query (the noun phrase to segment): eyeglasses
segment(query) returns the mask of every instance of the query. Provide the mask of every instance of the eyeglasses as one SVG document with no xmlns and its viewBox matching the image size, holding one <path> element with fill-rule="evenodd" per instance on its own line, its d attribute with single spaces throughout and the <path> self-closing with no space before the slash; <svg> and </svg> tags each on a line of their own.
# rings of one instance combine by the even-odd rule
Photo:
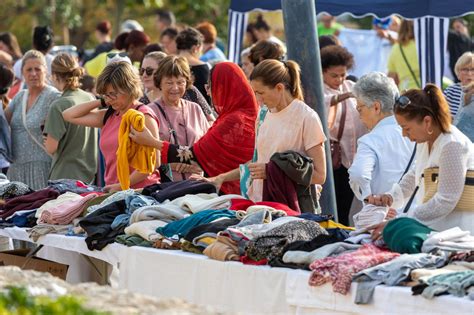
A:
<svg viewBox="0 0 474 315">
<path fill-rule="evenodd" d="M 460 73 L 467 74 L 470 72 L 474 73 L 474 68 L 461 68 L 459 71 Z"/>
<path fill-rule="evenodd" d="M 410 99 L 406 96 L 402 96 L 404 95 L 397 97 L 395 101 L 394 107 L 402 108 L 403 109 L 407 107 L 407 106 L 411 104 L 411 103 Z"/>
<path fill-rule="evenodd" d="M 156 70 L 156 69 L 149 67 L 145 67 L 147 68 L 140 68 L 139 71 L 139 75 L 142 76 L 145 72 L 147 76 L 149 76 L 153 75 L 153 74 Z"/>
<path fill-rule="evenodd" d="M 119 94 L 120 93 L 114 92 L 109 92 L 111 93 L 106 94 L 108 93 L 102 94 L 103 99 L 104 98 L 106 98 L 110 100 L 116 100 Z"/>
<path fill-rule="evenodd" d="M 128 57 L 128 54 L 125 52 L 111 52 L 107 54 L 107 58 L 110 59 L 112 59 L 116 57 L 117 56 L 124 58 L 124 57 Z"/>
</svg>

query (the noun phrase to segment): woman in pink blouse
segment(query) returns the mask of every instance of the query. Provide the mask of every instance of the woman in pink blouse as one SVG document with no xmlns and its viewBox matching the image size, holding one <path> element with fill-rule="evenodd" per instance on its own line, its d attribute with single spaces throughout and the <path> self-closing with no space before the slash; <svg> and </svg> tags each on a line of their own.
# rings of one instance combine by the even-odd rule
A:
<svg viewBox="0 0 474 315">
<path fill-rule="evenodd" d="M 208 131 L 210 125 L 205 115 L 200 106 L 196 103 L 183 99 L 185 92 L 191 85 L 191 73 L 189 65 L 186 59 L 182 57 L 172 56 L 167 56 L 159 63 L 159 67 L 154 75 L 154 83 L 161 91 L 161 97 L 149 105 L 160 121 L 159 134 L 161 139 L 177 145 L 190 147 Z M 161 167 L 162 175 L 166 174 L 169 178 L 175 181 L 187 179 L 192 174 L 200 174 L 202 171 L 199 166 L 181 163 L 171 163 Z M 167 180 L 162 177 L 162 181 Z"/>
<path fill-rule="evenodd" d="M 123 115 L 130 109 L 135 109 L 145 114 L 145 124 L 152 134 L 158 137 L 158 119 L 149 107 L 139 103 L 138 100 L 142 93 L 141 88 L 141 83 L 137 72 L 131 64 L 125 61 L 119 61 L 108 64 L 98 78 L 96 87 L 97 93 L 102 94 L 102 99 L 76 105 L 68 109 L 63 112 L 63 118 L 67 121 L 74 124 L 92 127 L 101 128 L 101 136 L 99 145 L 105 160 L 105 191 L 113 192 L 121 190 L 117 175 L 117 156 L 119 129 Z M 141 188 L 159 182 L 159 175 L 156 171 L 150 175 L 141 173 L 130 167 L 130 180 L 131 188 Z M 100 109 L 101 105 L 108 105 L 108 109 Z"/>
<path fill-rule="evenodd" d="M 341 149 L 340 165 L 333 165 L 333 166 L 339 222 L 348 226 L 348 216 L 354 195 L 350 187 L 348 169 L 351 165 L 356 152 L 358 138 L 366 133 L 366 129 L 361 122 L 356 107 L 356 101 L 353 97 L 352 92 L 353 82 L 346 79 L 347 72 L 353 65 L 353 55 L 349 53 L 346 49 L 340 46 L 333 45 L 325 47 L 321 51 L 321 58 L 323 73 L 325 100 L 328 116 L 328 126 L 331 141 L 338 141 Z"/>
</svg>

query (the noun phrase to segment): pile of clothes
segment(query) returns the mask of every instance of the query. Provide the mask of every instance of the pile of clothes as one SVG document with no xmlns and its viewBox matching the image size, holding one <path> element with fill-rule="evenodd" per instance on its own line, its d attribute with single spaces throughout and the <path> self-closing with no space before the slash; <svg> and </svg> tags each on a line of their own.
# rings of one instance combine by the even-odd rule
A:
<svg viewBox="0 0 474 315">
<path fill-rule="evenodd" d="M 48 187 L 35 192 L 22 183 L 0 183 L 0 225 L 26 227 L 31 239 L 36 240 L 47 233 L 57 233 L 72 236 L 83 236 L 90 250 L 101 250 L 111 243 L 193 252 L 220 261 L 239 261 L 245 264 L 302 269 L 310 271 L 309 286 L 317 286 L 331 281 L 335 292 L 347 295 L 353 281 L 358 282 L 355 303 L 362 304 L 370 303 L 376 286 L 382 283 L 389 286 L 402 285 L 411 285 L 413 293 L 428 298 L 443 294 L 474 297 L 474 237 L 458 228 L 440 232 L 434 231 L 412 219 L 402 218 L 391 220 L 385 227 L 382 241 L 373 242 L 366 229 L 374 218 L 362 213 L 358 218 L 358 230 L 334 222 L 331 216 L 311 213 L 301 213 L 285 204 L 277 202 L 253 202 L 238 195 L 218 195 L 212 184 L 190 180 L 151 185 L 140 191 L 130 189 L 114 193 L 103 193 L 100 188 L 72 180 L 50 181 Z M 377 221 L 385 215 L 384 209 L 370 209 L 381 213 Z"/>
</svg>

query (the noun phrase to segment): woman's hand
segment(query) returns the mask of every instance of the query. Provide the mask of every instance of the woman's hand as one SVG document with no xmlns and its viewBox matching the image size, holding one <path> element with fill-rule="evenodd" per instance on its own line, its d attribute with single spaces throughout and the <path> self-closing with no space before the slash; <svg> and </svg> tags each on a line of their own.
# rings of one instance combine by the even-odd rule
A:
<svg viewBox="0 0 474 315">
<path fill-rule="evenodd" d="M 198 174 L 202 172 L 202 170 L 199 166 L 195 164 L 175 163 L 171 163 L 171 169 L 179 173 L 193 173 Z"/>
<path fill-rule="evenodd" d="M 207 178 L 201 175 L 196 174 L 192 174 L 189 179 L 198 181 L 207 182 L 212 184 L 216 187 L 217 191 L 219 191 L 224 181 L 223 177 L 219 176 L 218 176 Z"/>
<path fill-rule="evenodd" d="M 373 241 L 375 241 L 381 239 L 382 239 L 383 230 L 388 221 L 383 221 L 383 222 L 376 224 L 368 228 L 368 230 L 372 230 L 371 237 Z"/>
<path fill-rule="evenodd" d="M 249 163 L 248 166 L 251 176 L 252 179 L 266 179 L 266 164 L 264 163 Z"/>
<path fill-rule="evenodd" d="M 144 128 L 144 130 L 140 132 L 131 127 L 130 131 L 129 136 L 131 140 L 138 144 L 156 148 L 159 146 L 159 139 L 155 138 L 152 134 L 148 128 Z"/>
<path fill-rule="evenodd" d="M 389 210 L 386 215 L 385 219 L 389 220 L 395 218 L 398 214 L 398 213 L 395 209 L 391 208 L 389 208 Z"/>
<path fill-rule="evenodd" d="M 386 206 L 390 207 L 392 205 L 393 201 L 393 199 L 391 195 L 387 194 L 382 194 L 380 195 L 369 195 L 366 199 L 365 197 L 364 202 L 378 206 Z"/>
<path fill-rule="evenodd" d="M 117 184 L 106 185 L 103 189 L 104 192 L 108 192 L 109 193 L 121 191 L 121 185 L 119 183 L 115 183 Z"/>
</svg>

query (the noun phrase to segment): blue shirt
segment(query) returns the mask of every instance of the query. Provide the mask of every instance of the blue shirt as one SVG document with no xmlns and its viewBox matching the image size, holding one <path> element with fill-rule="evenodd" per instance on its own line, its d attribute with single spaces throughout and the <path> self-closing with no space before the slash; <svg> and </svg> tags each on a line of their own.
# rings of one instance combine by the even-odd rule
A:
<svg viewBox="0 0 474 315">
<path fill-rule="evenodd" d="M 204 62 L 208 62 L 212 65 L 214 65 L 219 62 L 225 61 L 227 60 L 225 55 L 224 54 L 220 49 L 216 48 L 213 48 L 209 50 L 200 57 L 200 60 Z"/>
<path fill-rule="evenodd" d="M 401 128 L 397 123 L 393 115 L 383 119 L 367 134 L 359 138 L 357 151 L 352 164 L 348 171 L 350 178 L 350 185 L 356 197 L 360 200 L 362 200 L 371 194 L 379 194 L 387 192 L 392 188 L 393 184 L 399 181 L 408 164 L 414 148 L 414 144 L 407 138 L 403 137 Z"/>
</svg>

